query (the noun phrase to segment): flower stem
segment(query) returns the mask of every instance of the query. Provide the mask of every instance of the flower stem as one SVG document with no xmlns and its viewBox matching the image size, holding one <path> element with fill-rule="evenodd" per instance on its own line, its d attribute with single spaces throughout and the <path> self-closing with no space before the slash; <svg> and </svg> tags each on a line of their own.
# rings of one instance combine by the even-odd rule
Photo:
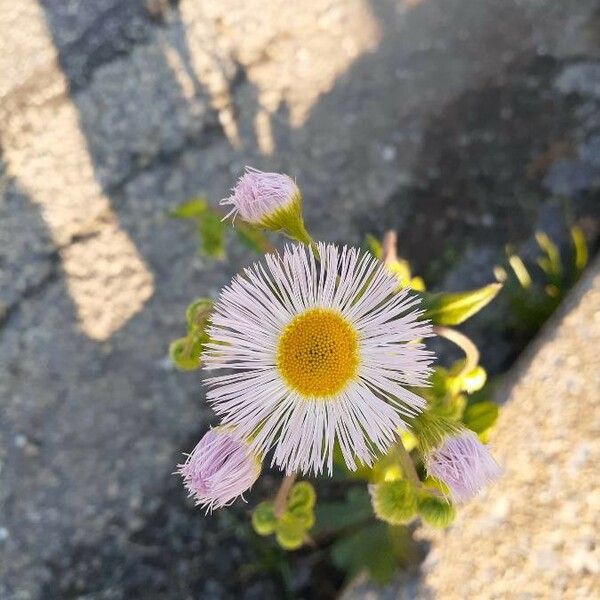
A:
<svg viewBox="0 0 600 600">
<path fill-rule="evenodd" d="M 422 484 L 417 473 L 412 459 L 405 447 L 401 439 L 399 439 L 395 447 L 395 453 L 405 475 L 411 482 L 416 489 L 420 488 Z"/>
<path fill-rule="evenodd" d="M 382 255 L 381 259 L 384 264 L 388 265 L 394 262 L 397 258 L 397 235 L 395 230 L 388 230 L 384 235 L 382 241 L 381 248 L 382 246 Z"/>
<path fill-rule="evenodd" d="M 434 326 L 433 329 L 434 333 L 451 341 L 462 349 L 465 355 L 465 363 L 458 376 L 464 376 L 476 368 L 479 362 L 480 355 L 478 350 L 474 343 L 465 335 L 454 329 L 442 326 Z"/>
<path fill-rule="evenodd" d="M 274 501 L 273 512 L 276 518 L 279 518 L 285 510 L 287 504 L 287 500 L 290 490 L 296 479 L 296 474 L 294 473 L 285 476 L 282 480 Z"/>
</svg>

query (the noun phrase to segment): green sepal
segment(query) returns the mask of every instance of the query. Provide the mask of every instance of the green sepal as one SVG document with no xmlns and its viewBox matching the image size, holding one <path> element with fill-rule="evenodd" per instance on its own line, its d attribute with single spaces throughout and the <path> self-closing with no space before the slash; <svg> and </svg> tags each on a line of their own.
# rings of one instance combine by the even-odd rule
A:
<svg viewBox="0 0 600 600">
<path fill-rule="evenodd" d="M 293 196 L 288 203 L 266 215 L 257 223 L 261 227 L 271 231 L 284 233 L 287 237 L 305 244 L 310 245 L 312 240 L 305 227 L 302 212 L 302 197 L 298 190 Z"/>
<path fill-rule="evenodd" d="M 439 414 L 438 411 L 426 410 L 412 419 L 410 423 L 412 429 L 419 442 L 419 446 L 423 454 L 426 454 L 441 444 L 445 438 L 456 434 L 460 432 L 461 426 L 454 420 L 447 416 Z"/>
<path fill-rule="evenodd" d="M 433 324 L 438 325 L 450 326 L 459 325 L 478 312 L 494 299 L 502 287 L 501 283 L 494 283 L 480 288 L 456 293 L 423 293 L 421 307 L 425 310 L 423 318 L 431 320 Z"/>
</svg>

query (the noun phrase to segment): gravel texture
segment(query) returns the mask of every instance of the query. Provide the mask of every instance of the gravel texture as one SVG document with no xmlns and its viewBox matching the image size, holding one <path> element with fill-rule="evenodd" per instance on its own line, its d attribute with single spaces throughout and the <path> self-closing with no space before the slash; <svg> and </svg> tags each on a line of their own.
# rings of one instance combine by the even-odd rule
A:
<svg viewBox="0 0 600 600">
<path fill-rule="evenodd" d="M 366 232 L 397 228 L 401 249 L 430 280 L 441 282 L 464 256 L 469 277 L 486 281 L 506 242 L 524 243 L 548 210 L 552 190 L 571 196 L 570 212 L 596 235 L 598 168 L 594 137 L 600 127 L 598 90 L 598 21 L 593 0 L 519 2 L 448 0 L 267 2 L 263 0 L 216 2 L 5 0 L 0 3 L 0 409 L 0 598 L 267 597 L 273 593 L 274 575 L 242 567 L 257 557 L 251 543 L 218 517 L 206 518 L 186 506 L 183 491 L 170 475 L 181 451 L 189 449 L 210 421 L 197 376 L 173 372 L 166 359 L 167 341 L 182 334 L 183 309 L 194 296 L 214 294 L 251 255 L 232 246 L 228 266 L 199 259 L 191 226 L 167 218 L 167 211 L 194 194 L 205 194 L 212 202 L 223 196 L 245 164 L 292 173 L 304 192 L 309 227 L 319 239 L 359 243 Z"/>
</svg>

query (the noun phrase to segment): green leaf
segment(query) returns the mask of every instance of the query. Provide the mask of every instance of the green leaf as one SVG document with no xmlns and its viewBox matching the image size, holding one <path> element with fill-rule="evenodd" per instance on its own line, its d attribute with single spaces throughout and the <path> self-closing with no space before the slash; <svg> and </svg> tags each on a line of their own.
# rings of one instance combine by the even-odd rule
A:
<svg viewBox="0 0 600 600">
<path fill-rule="evenodd" d="M 553 282 L 560 277 L 562 269 L 560 254 L 557 246 L 551 240 L 547 234 L 542 232 L 537 232 L 535 235 L 537 243 L 546 256 L 540 257 L 537 262 L 540 267 Z"/>
<path fill-rule="evenodd" d="M 368 252 L 370 252 L 375 258 L 382 259 L 383 251 L 380 243 L 378 239 L 370 234 L 366 234 L 364 245 Z"/>
<path fill-rule="evenodd" d="M 369 494 L 364 487 L 354 487 L 348 493 L 345 502 L 320 502 L 316 507 L 316 532 L 333 532 L 338 531 L 359 525 L 373 516 Z"/>
<path fill-rule="evenodd" d="M 503 286 L 499 283 L 495 283 L 476 289 L 455 293 L 422 293 L 423 301 L 420 305 L 426 310 L 422 318 L 430 319 L 435 325 L 459 325 L 475 314 L 493 300 Z"/>
<path fill-rule="evenodd" d="M 227 226 L 216 213 L 208 210 L 200 215 L 198 223 L 198 234 L 200 242 L 200 246 L 201 252 L 210 257 L 220 259 L 225 258 L 224 237 L 225 230 Z"/>
<path fill-rule="evenodd" d="M 174 218 L 188 219 L 193 218 L 197 218 L 203 214 L 208 209 L 208 205 L 207 201 L 201 198 L 194 198 L 182 203 L 172 210 L 170 211 L 169 215 Z"/>
<path fill-rule="evenodd" d="M 508 261 L 511 268 L 517 280 L 523 289 L 527 289 L 531 287 L 532 281 L 531 276 L 520 256 L 513 254 L 508 257 Z"/>
<path fill-rule="evenodd" d="M 588 261 L 588 250 L 584 232 L 578 227 L 572 227 L 570 231 L 574 250 L 574 258 L 573 258 L 575 274 L 576 279 L 582 273 Z"/>
<path fill-rule="evenodd" d="M 235 224 L 234 230 L 239 239 L 245 246 L 258 253 L 263 253 L 269 250 L 269 243 L 267 239 L 260 229 L 249 224 L 243 223 L 240 221 Z"/>
<path fill-rule="evenodd" d="M 395 547 L 392 542 L 388 526 L 383 523 L 374 523 L 363 528 L 351 535 L 342 538 L 333 545 L 331 550 L 332 560 L 337 567 L 347 572 L 350 578 L 362 571 L 367 570 L 372 579 L 378 583 L 385 583 L 391 578 L 398 564 Z"/>
<path fill-rule="evenodd" d="M 482 433 L 494 425 L 498 417 L 499 409 L 497 405 L 490 401 L 481 401 L 467 406 L 463 416 L 463 424 L 467 427 L 478 434 Z"/>
</svg>

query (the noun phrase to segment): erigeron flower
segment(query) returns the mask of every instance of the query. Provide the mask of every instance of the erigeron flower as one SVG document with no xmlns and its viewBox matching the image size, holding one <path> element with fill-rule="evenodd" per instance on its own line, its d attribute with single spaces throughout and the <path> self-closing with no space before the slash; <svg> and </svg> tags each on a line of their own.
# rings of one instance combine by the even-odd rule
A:
<svg viewBox="0 0 600 600">
<path fill-rule="evenodd" d="M 440 446 L 427 454 L 425 458 L 425 462 L 428 474 L 439 480 L 447 486 L 450 496 L 455 503 L 466 502 L 476 495 L 482 488 L 496 480 L 501 474 L 500 468 L 486 446 L 481 443 L 474 432 L 464 430 L 457 434 L 447 437 Z"/>
<path fill-rule="evenodd" d="M 197 505 L 204 507 L 209 511 L 228 505 L 250 488 L 260 475 L 261 465 L 248 443 L 231 428 L 219 427 L 210 430 L 205 434 L 183 464 L 178 465 L 178 473 L 182 475 L 186 489 Z"/>
<path fill-rule="evenodd" d="M 302 214 L 302 197 L 298 186 L 288 175 L 275 173 L 266 173 L 246 166 L 246 171 L 233 188 L 229 197 L 222 200 L 219 204 L 232 207 L 227 216 L 238 215 L 247 222 L 273 231 L 282 231 L 291 238 L 304 243 L 310 243 L 310 238 L 304 226 Z"/>
<path fill-rule="evenodd" d="M 332 473 L 334 446 L 337 442 L 348 467 L 354 471 L 358 462 L 371 465 L 376 452 L 385 452 L 405 425 L 403 417 L 414 415 L 424 408 L 425 401 L 404 386 L 426 386 L 432 356 L 419 341 L 433 332 L 429 323 L 417 320 L 421 313 L 416 309 L 419 299 L 407 290 L 397 291 L 397 281 L 376 258 L 355 249 L 319 244 L 317 249 L 320 263 L 305 246 L 289 246 L 282 255 L 272 254 L 234 278 L 231 284 L 223 289 L 211 317 L 210 338 L 204 356 L 206 370 L 230 369 L 234 372 L 208 378 L 208 400 L 224 423 L 234 425 L 242 436 L 252 436 L 252 448 L 261 456 L 274 447 L 273 463 L 288 472 L 296 471 L 321 473 L 326 463 L 328 472 Z"/>
</svg>

